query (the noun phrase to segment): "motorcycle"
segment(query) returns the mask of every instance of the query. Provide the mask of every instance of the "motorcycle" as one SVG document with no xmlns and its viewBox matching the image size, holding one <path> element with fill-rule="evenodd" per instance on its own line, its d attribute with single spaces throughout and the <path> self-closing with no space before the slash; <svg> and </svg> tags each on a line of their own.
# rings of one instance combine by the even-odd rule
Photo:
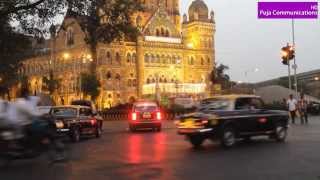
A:
<svg viewBox="0 0 320 180">
<path fill-rule="evenodd" d="M 56 126 L 54 121 L 49 117 L 39 117 L 33 120 L 31 124 L 27 125 L 22 128 L 23 137 L 17 137 L 17 128 L 10 126 L 4 127 L 0 127 L 0 168 L 8 166 L 11 162 L 22 159 L 32 159 L 38 157 L 44 153 L 48 154 L 49 161 L 52 163 L 59 161 L 65 160 L 66 157 L 64 144 L 63 143 L 56 133 Z"/>
</svg>

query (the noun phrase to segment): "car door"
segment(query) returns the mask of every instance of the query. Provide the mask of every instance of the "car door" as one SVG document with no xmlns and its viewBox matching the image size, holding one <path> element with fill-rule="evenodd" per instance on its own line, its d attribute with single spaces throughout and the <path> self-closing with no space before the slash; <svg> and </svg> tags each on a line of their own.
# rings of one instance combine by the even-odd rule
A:
<svg viewBox="0 0 320 180">
<path fill-rule="evenodd" d="M 85 122 L 89 122 L 92 114 L 92 112 L 90 108 L 86 108 L 84 107 L 79 109 L 79 113 L 80 123 L 83 125 L 87 123 Z"/>
<path fill-rule="evenodd" d="M 241 134 L 251 133 L 254 132 L 255 128 L 256 128 L 256 124 L 255 122 L 256 120 L 254 116 L 255 114 L 256 113 L 251 110 L 251 98 L 245 97 L 240 97 L 242 98 L 237 98 L 235 102 L 235 108 L 234 115 L 237 125 L 238 128 Z"/>
<path fill-rule="evenodd" d="M 251 102 L 252 110 L 254 112 L 256 119 L 256 126 L 255 124 L 256 131 L 261 132 L 273 130 L 272 115 L 269 110 L 266 109 L 265 110 L 263 101 L 259 98 L 253 98 Z"/>
</svg>

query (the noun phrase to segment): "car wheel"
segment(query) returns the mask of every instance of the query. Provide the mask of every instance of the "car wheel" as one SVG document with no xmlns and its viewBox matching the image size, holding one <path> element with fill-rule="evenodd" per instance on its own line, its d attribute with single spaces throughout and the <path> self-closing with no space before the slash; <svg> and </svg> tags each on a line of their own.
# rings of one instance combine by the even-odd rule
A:
<svg viewBox="0 0 320 180">
<path fill-rule="evenodd" d="M 275 136 L 274 134 L 275 139 L 279 142 L 284 142 L 286 140 L 287 134 L 287 129 L 284 125 L 279 123 L 279 125 L 278 123 L 275 127 Z"/>
<path fill-rule="evenodd" d="M 80 132 L 79 128 L 75 128 L 72 132 L 71 138 L 72 142 L 79 142 L 80 140 Z"/>
<path fill-rule="evenodd" d="M 101 128 L 97 127 L 96 128 L 95 133 L 95 137 L 98 138 L 100 138 L 102 134 L 102 132 Z"/>
<path fill-rule="evenodd" d="M 204 138 L 200 136 L 188 136 L 189 141 L 190 141 L 194 148 L 198 148 L 201 147 L 202 143 L 203 145 L 204 139 Z"/>
<path fill-rule="evenodd" d="M 229 148 L 233 147 L 236 143 L 236 135 L 235 131 L 233 127 L 226 127 L 223 131 L 221 139 L 221 143 L 223 147 L 228 148 Z"/>
</svg>

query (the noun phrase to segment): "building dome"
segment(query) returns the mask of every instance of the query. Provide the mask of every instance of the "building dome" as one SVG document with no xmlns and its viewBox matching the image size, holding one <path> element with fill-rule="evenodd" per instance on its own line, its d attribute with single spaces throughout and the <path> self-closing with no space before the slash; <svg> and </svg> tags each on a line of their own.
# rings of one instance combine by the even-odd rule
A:
<svg viewBox="0 0 320 180">
<path fill-rule="evenodd" d="M 188 10 L 189 16 L 189 20 L 192 21 L 207 21 L 208 19 L 209 10 L 208 7 L 203 0 L 196 0 L 194 1 L 193 1 L 189 8 L 189 12 Z"/>
</svg>

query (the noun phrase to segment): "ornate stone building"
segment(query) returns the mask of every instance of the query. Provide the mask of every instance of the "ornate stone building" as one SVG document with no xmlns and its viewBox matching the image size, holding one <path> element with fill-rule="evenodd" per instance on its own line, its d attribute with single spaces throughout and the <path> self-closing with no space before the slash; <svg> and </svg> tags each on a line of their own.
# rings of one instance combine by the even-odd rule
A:
<svg viewBox="0 0 320 180">
<path fill-rule="evenodd" d="M 213 69 L 215 61 L 215 47 L 214 43 L 215 25 L 213 10 L 209 15 L 209 10 L 206 4 L 201 0 L 194 0 L 189 8 L 188 15 L 184 15 L 181 20 L 179 10 L 179 0 L 142 0 L 146 7 L 144 11 L 133 15 L 133 21 L 140 30 L 141 34 L 136 42 L 128 42 L 124 41 L 107 44 L 99 44 L 98 51 L 98 77 L 102 84 L 100 97 L 98 99 L 98 106 L 104 108 L 127 102 L 133 98 L 160 97 L 167 97 L 179 95 L 198 97 L 203 97 L 209 94 L 211 87 L 209 80 L 209 74 Z M 78 99 L 81 93 L 79 89 L 81 82 L 79 77 L 80 73 L 88 71 L 92 57 L 88 48 L 84 41 L 84 35 L 78 23 L 76 18 L 67 16 L 64 20 L 59 30 L 55 39 L 51 41 L 51 53 L 31 59 L 25 60 L 24 73 L 30 78 L 30 85 L 33 92 L 42 92 L 42 76 L 48 76 L 51 69 L 54 73 L 54 76 L 59 78 L 62 82 L 61 87 L 58 91 L 56 99 L 58 102 L 62 100 L 67 103 L 74 99 Z"/>
</svg>

